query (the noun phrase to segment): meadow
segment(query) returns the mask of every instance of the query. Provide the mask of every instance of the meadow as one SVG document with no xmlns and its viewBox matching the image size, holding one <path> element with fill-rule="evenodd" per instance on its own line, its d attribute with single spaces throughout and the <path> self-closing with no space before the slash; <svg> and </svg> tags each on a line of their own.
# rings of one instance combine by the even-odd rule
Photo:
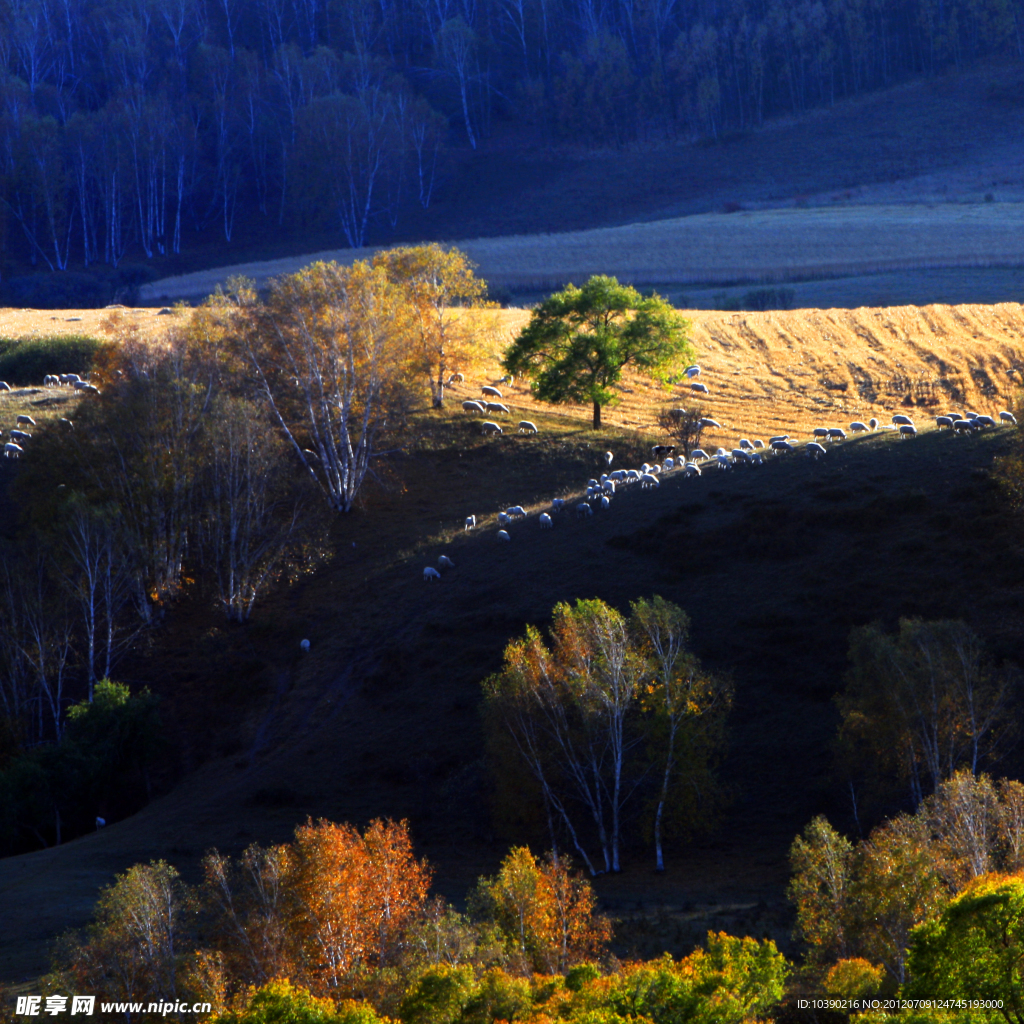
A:
<svg viewBox="0 0 1024 1024">
<path fill-rule="evenodd" d="M 511 828 L 494 814 L 478 716 L 480 679 L 498 666 L 505 643 L 528 623 L 545 622 L 556 600 L 598 596 L 622 608 L 633 598 L 659 592 L 691 613 L 695 650 L 709 666 L 733 676 L 737 694 L 725 774 L 733 798 L 719 830 L 694 844 L 672 846 L 665 876 L 635 850 L 623 875 L 596 880 L 601 901 L 618 921 L 618 953 L 686 952 L 708 927 L 772 937 L 791 950 L 792 913 L 784 897 L 789 842 L 813 814 L 823 810 L 851 829 L 850 805 L 831 783 L 829 745 L 850 627 L 878 619 L 890 626 L 899 615 L 965 616 L 1001 657 L 1023 660 L 1016 620 L 1024 600 L 1024 555 L 1017 525 L 985 473 L 1011 436 L 1003 429 L 966 439 L 929 429 L 908 443 L 882 432 L 837 446 L 820 461 L 778 457 L 762 468 L 666 482 L 657 493 L 625 494 L 589 523 L 563 519 L 547 534 L 531 520 L 512 527 L 512 545 L 496 546 L 491 525 L 496 511 L 514 503 L 540 509 L 554 496 L 576 496 L 610 449 L 621 467 L 644 459 L 656 410 L 686 396 L 629 380 L 603 431 L 591 432 L 572 410 L 542 409 L 518 386 L 511 391 L 512 410 L 537 421 L 540 434 L 483 438 L 459 402 L 498 374 L 485 359 L 445 412 L 414 414 L 357 510 L 335 523 L 330 563 L 268 599 L 247 627 L 229 626 L 187 596 L 118 675 L 162 694 L 167 733 L 179 751 L 180 782 L 136 816 L 62 846 L 0 861 L 5 927 L 0 938 L 0 978 L 21 981 L 46 969 L 48 944 L 63 928 L 86 921 L 98 888 L 132 863 L 163 855 L 194 879 L 204 850 L 283 840 L 307 814 L 362 823 L 378 815 L 409 818 L 418 847 L 437 866 L 439 892 L 460 901 L 473 877 L 493 869 L 512 841 L 544 842 L 528 818 Z M 695 345 L 711 394 L 703 400 L 724 428 L 711 444 L 779 432 L 805 438 L 812 427 L 906 410 L 921 422 L 952 404 L 990 413 L 1012 402 L 1024 363 L 1020 305 L 745 314 L 692 313 Z M 421 572 L 444 550 L 456 566 L 428 595 Z M 523 321 L 525 311 L 502 311 L 506 333 Z M 476 513 L 482 528 L 467 534 L 461 522 Z"/>
</svg>

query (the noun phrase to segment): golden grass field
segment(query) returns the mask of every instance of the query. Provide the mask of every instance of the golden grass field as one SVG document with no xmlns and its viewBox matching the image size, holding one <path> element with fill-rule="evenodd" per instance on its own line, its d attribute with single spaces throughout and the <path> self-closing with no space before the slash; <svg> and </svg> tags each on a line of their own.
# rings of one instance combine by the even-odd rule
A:
<svg viewBox="0 0 1024 1024">
<path fill-rule="evenodd" d="M 521 289 L 548 288 L 603 272 L 638 285 L 749 282 L 863 274 L 938 267 L 985 267 L 1024 264 L 1024 203 L 858 205 L 824 208 L 794 208 L 697 215 L 574 232 L 471 239 L 454 242 L 478 264 L 480 275 L 494 286 Z M 233 274 L 249 277 L 261 285 L 271 278 L 297 270 L 315 260 L 349 261 L 371 255 L 374 250 L 343 249 L 212 269 L 157 281 L 140 288 L 141 302 L 165 302 L 206 296 Z"/>
<path fill-rule="evenodd" d="M 647 433 L 656 432 L 658 409 L 699 401 L 723 429 L 705 436 L 709 443 L 730 446 L 739 436 L 764 437 L 785 432 L 804 439 L 817 426 L 846 426 L 853 420 L 875 417 L 887 423 L 895 411 L 908 411 L 922 421 L 953 408 L 995 414 L 1011 405 L 1024 385 L 1024 308 L 1015 302 L 988 306 L 972 305 L 728 313 L 709 311 L 686 311 L 692 325 L 692 341 L 709 395 L 695 395 L 686 384 L 667 388 L 634 374 L 625 375 L 619 403 L 604 412 L 605 423 Z M 86 333 L 102 337 L 111 333 L 110 310 L 52 311 L 0 310 L 0 336 L 27 336 L 60 333 Z M 529 310 L 494 310 L 499 328 L 488 352 L 463 384 L 450 391 L 452 400 L 480 397 L 480 386 L 500 378 L 499 357 L 504 344 L 529 320 Z M 174 316 L 159 316 L 154 309 L 121 309 L 120 323 L 137 323 L 144 333 L 156 337 L 179 319 Z M 541 411 L 555 411 L 533 399 L 524 381 L 501 389 L 515 419 Z M 566 414 L 587 419 L 590 408 L 562 407 Z M 39 386 L 40 381 L 11 382 Z"/>
</svg>

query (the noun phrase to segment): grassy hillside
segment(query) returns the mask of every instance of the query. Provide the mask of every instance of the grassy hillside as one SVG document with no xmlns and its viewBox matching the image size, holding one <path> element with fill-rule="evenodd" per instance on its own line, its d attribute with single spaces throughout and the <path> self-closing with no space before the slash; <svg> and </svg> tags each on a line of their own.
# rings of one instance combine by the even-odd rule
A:
<svg viewBox="0 0 1024 1024">
<path fill-rule="evenodd" d="M 1 861 L 0 979 L 24 979 L 45 967 L 47 943 L 65 926 L 84 922 L 98 887 L 133 862 L 163 855 L 193 876 L 203 851 L 285 838 L 306 814 L 363 822 L 377 815 L 408 816 L 422 849 L 437 866 L 440 891 L 460 900 L 473 877 L 495 865 L 511 840 L 544 841 L 525 827 L 500 831 L 491 817 L 477 710 L 480 679 L 498 665 L 504 643 L 528 622 L 544 622 L 556 600 L 597 595 L 618 605 L 657 592 L 691 612 L 697 651 L 713 668 L 733 674 L 738 692 L 726 775 L 735 797 L 721 829 L 710 839 L 669 853 L 671 870 L 662 878 L 636 853 L 623 876 L 598 880 L 601 899 L 620 920 L 620 951 L 685 950 L 709 925 L 787 938 L 790 914 L 783 898 L 788 843 L 811 815 L 824 809 L 849 827 L 848 806 L 829 781 L 828 743 L 836 722 L 830 699 L 840 681 L 850 626 L 907 614 L 965 616 L 1001 656 L 1024 659 L 1018 620 L 1024 597 L 1024 560 L 1017 525 L 1000 505 L 984 471 L 1007 442 L 1004 430 L 969 439 L 931 432 L 909 443 L 881 433 L 839 446 L 818 463 L 794 455 L 748 472 L 708 473 L 698 481 L 670 480 L 656 493 L 618 495 L 609 512 L 584 523 L 565 517 L 550 534 L 531 521 L 514 526 L 511 546 L 494 542 L 493 514 L 513 502 L 540 509 L 552 496 L 577 494 L 610 447 L 622 466 L 640 462 L 648 439 L 613 424 L 597 435 L 572 418 L 538 413 L 515 391 L 515 409 L 530 408 L 541 434 L 483 439 L 458 409 L 415 419 L 360 510 L 337 522 L 331 565 L 264 605 L 248 628 L 227 628 L 205 608 L 185 602 L 156 633 L 151 653 L 123 667 L 122 678 L 158 689 L 185 768 L 199 766 L 173 791 L 134 817 L 56 849 Z M 901 389 L 921 368 L 962 388 L 961 403 L 985 412 L 1005 403 L 1021 377 L 1021 308 L 1015 307 L 694 316 L 696 341 L 713 414 L 728 427 L 721 440 L 783 432 L 804 435 L 810 426 L 910 408 L 902 402 L 954 398 L 949 385 Z M 615 416 L 644 423 L 660 400 L 633 382 Z M 457 566 L 429 591 L 420 572 L 444 550 Z M 461 519 L 478 514 L 482 529 L 466 534 Z M 311 654 L 300 658 L 301 638 L 311 639 Z"/>
</svg>

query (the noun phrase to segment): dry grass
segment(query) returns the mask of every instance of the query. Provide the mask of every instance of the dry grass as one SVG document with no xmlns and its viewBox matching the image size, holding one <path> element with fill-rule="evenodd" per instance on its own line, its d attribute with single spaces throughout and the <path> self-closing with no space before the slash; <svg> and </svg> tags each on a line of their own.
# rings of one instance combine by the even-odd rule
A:
<svg viewBox="0 0 1024 1024">
<path fill-rule="evenodd" d="M 606 272 L 636 285 L 750 282 L 847 275 L 940 267 L 982 267 L 1024 264 L 1024 203 L 977 204 L 845 206 L 837 208 L 785 209 L 706 214 L 574 232 L 472 239 L 456 242 L 478 265 L 480 274 L 493 285 L 509 288 L 543 289 Z M 205 296 L 232 275 L 244 275 L 262 284 L 271 277 L 296 271 L 314 260 L 350 261 L 373 253 L 347 248 L 196 272 L 142 286 L 140 301 L 160 302 Z"/>
<path fill-rule="evenodd" d="M 99 338 L 109 337 L 117 331 L 117 319 L 137 324 L 148 336 L 156 336 L 165 332 L 178 318 L 174 315 L 161 315 L 157 308 L 131 308 L 120 306 L 112 306 L 101 309 L 63 310 L 44 310 L 9 308 L 0 308 L 0 337 L 15 338 L 28 338 L 61 335 L 88 335 Z"/>
</svg>

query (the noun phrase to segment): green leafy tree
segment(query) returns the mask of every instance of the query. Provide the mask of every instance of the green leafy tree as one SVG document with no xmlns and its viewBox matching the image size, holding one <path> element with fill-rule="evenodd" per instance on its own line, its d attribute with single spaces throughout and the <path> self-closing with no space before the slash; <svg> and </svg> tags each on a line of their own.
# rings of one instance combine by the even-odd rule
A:
<svg viewBox="0 0 1024 1024">
<path fill-rule="evenodd" d="M 552 295 L 533 311 L 532 318 L 505 354 L 502 366 L 507 372 L 531 377 L 533 395 L 544 402 L 593 403 L 593 428 L 601 427 L 601 408 L 614 400 L 613 390 L 627 365 L 664 380 L 679 362 L 693 357 L 687 334 L 689 323 L 660 296 L 643 297 L 634 287 L 620 284 L 615 277 L 593 276 L 581 288 L 571 285 Z"/>
<path fill-rule="evenodd" d="M 251 993 L 244 1010 L 225 1013 L 215 1018 L 215 1024 L 379 1024 L 382 1020 L 368 1003 L 345 1001 L 339 1006 L 329 999 L 317 997 L 286 979 L 276 979 Z"/>
<path fill-rule="evenodd" d="M 945 998 L 997 1002 L 1002 1006 L 998 1009 L 971 1008 L 971 1022 L 1024 1022 L 1024 881 L 1018 876 L 987 875 L 974 881 L 946 907 L 937 919 L 923 924 L 914 930 L 909 960 L 910 979 L 905 992 L 912 998 L 941 999 Z"/>
</svg>

